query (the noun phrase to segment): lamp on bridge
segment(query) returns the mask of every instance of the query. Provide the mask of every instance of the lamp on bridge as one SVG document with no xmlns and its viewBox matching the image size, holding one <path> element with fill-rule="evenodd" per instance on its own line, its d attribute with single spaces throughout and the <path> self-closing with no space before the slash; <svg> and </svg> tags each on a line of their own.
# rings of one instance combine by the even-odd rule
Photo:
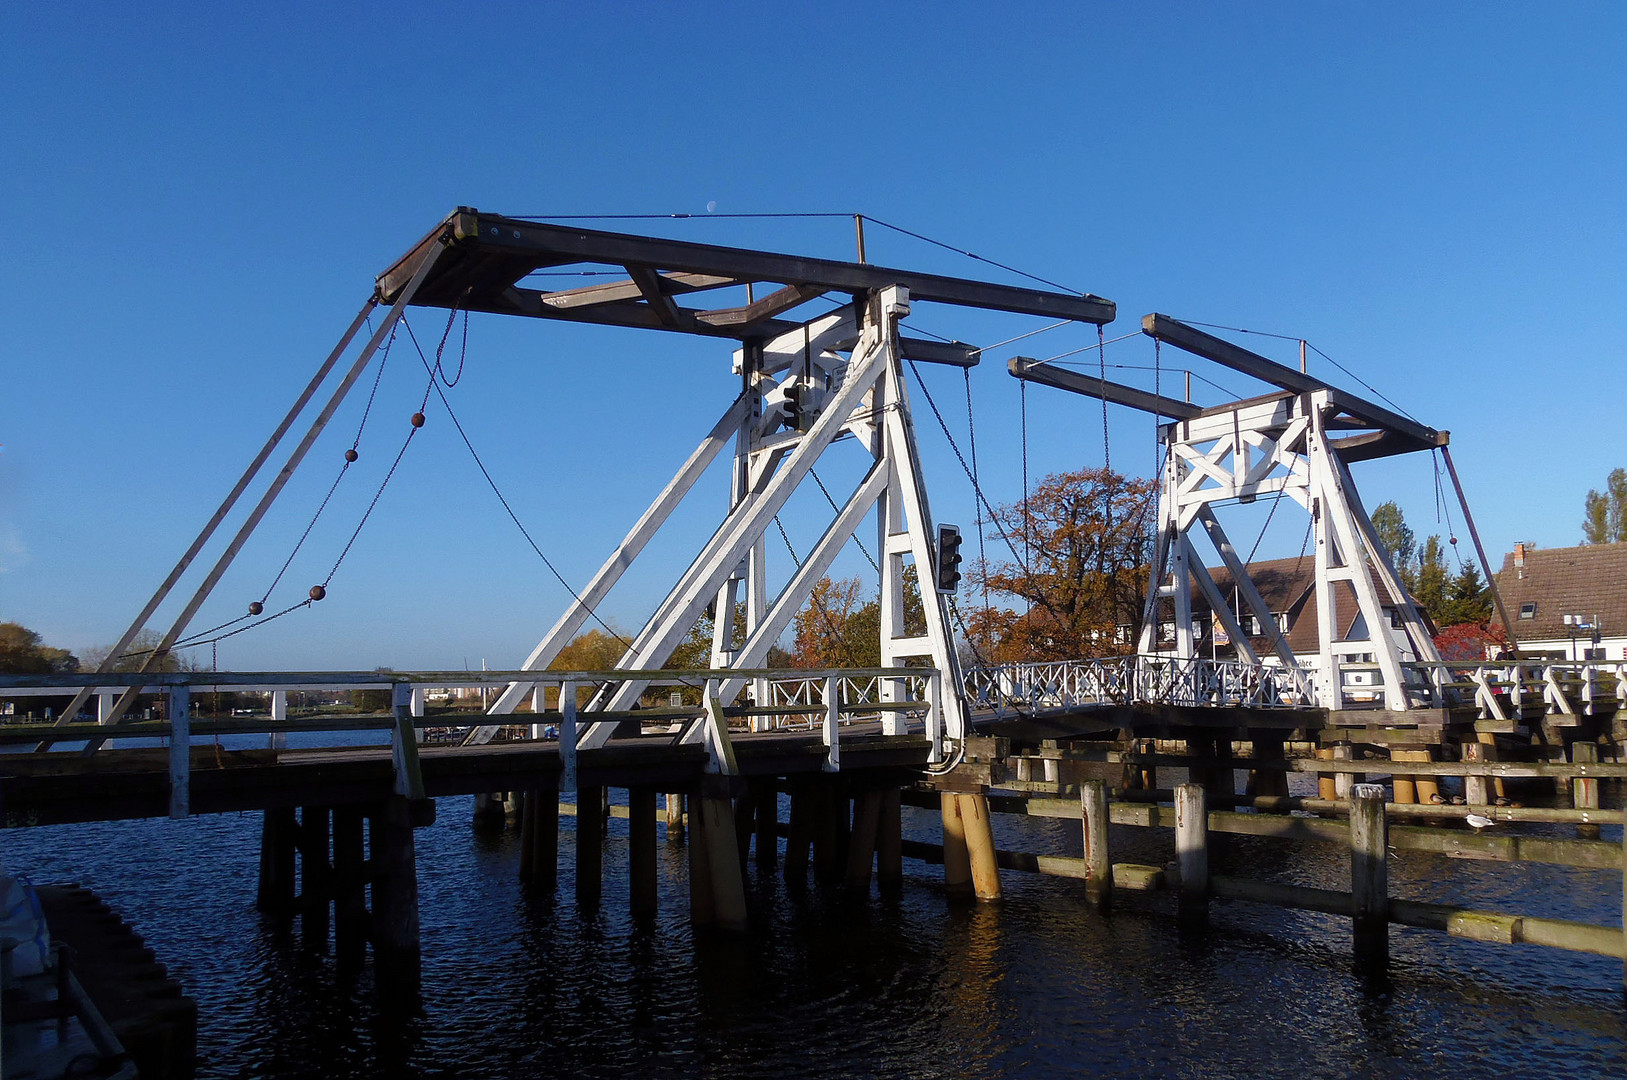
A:
<svg viewBox="0 0 1627 1080">
<path fill-rule="evenodd" d="M 1589 633 L 1591 645 L 1596 646 L 1600 644 L 1601 636 L 1597 614 L 1586 615 L 1567 613 L 1562 616 L 1569 633 L 1570 641 L 1571 662 L 1578 662 L 1584 658 L 1578 653 L 1577 644 L 1578 636 L 1583 633 Z M 1591 659 L 1591 652 L 1587 658 Z"/>
</svg>

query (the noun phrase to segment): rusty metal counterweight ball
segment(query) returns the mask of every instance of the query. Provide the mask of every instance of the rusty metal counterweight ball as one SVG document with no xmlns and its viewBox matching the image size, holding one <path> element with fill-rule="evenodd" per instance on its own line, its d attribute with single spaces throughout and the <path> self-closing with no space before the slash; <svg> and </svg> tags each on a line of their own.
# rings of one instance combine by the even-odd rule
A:
<svg viewBox="0 0 1627 1080">
<path fill-rule="evenodd" d="M 314 601 L 320 601 L 325 597 L 326 591 L 324 585 L 314 585 L 309 591 L 310 598 Z"/>
<path fill-rule="evenodd" d="M 359 455 L 355 448 L 349 448 L 344 453 L 344 458 L 346 462 L 353 463 L 358 460 Z"/>
<path fill-rule="evenodd" d="M 411 423 L 414 428 L 421 428 L 425 422 L 425 415 L 421 412 L 415 412 L 411 418 Z"/>
<path fill-rule="evenodd" d="M 258 601 L 253 601 L 248 607 L 249 616 L 257 616 L 263 612 L 263 604 Z"/>
</svg>

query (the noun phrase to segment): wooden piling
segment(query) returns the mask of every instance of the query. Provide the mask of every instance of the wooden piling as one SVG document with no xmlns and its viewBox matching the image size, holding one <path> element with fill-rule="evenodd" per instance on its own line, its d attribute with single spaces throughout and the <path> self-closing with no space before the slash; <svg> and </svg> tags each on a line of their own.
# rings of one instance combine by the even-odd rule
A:
<svg viewBox="0 0 1627 1080">
<path fill-rule="evenodd" d="M 750 785 L 743 794 L 733 801 L 733 815 L 738 858 L 743 874 L 749 859 L 751 843 L 755 831 L 756 811 L 756 785 Z"/>
<path fill-rule="evenodd" d="M 294 808 L 276 808 L 265 810 L 262 827 L 260 873 L 256 905 L 262 912 L 281 918 L 291 917 L 294 911 L 297 892 L 296 866 L 298 822 Z"/>
<path fill-rule="evenodd" d="M 778 851 L 778 786 L 770 779 L 762 782 L 757 793 L 756 806 L 755 860 L 760 873 L 772 874 L 776 867 Z"/>
<path fill-rule="evenodd" d="M 998 873 L 998 863 L 987 797 L 983 794 L 959 794 L 958 801 L 970 866 L 973 893 L 978 901 L 994 901 L 1001 899 L 1001 885 Z"/>
<path fill-rule="evenodd" d="M 1350 824 L 1352 903 L 1354 950 L 1358 965 L 1367 968 L 1381 968 L 1387 963 L 1389 908 L 1387 876 L 1388 831 L 1383 787 L 1373 784 L 1360 784 L 1352 789 Z"/>
<path fill-rule="evenodd" d="M 1443 802 L 1437 777 L 1419 774 L 1414 779 L 1418 804 L 1438 804 Z M 1421 748 L 1411 752 L 1411 760 L 1422 762 L 1433 762 L 1435 755 L 1434 748 Z"/>
<path fill-rule="evenodd" d="M 1288 796 L 1287 767 L 1284 749 L 1284 738 L 1280 732 L 1256 731 L 1250 733 L 1253 763 L 1245 790 L 1250 797 L 1269 796 Z"/>
<path fill-rule="evenodd" d="M 479 793 L 474 796 L 473 817 L 473 824 L 476 829 L 486 831 L 501 831 L 506 825 L 506 811 L 503 795 L 499 793 Z"/>
<path fill-rule="evenodd" d="M 685 796 L 681 793 L 667 793 L 666 798 L 666 839 L 669 844 L 682 844 L 685 840 L 685 817 L 684 804 Z"/>
<path fill-rule="evenodd" d="M 709 853 L 710 845 L 706 842 L 704 817 L 700 812 L 700 800 L 698 794 L 692 793 L 686 797 L 689 809 L 688 826 L 690 914 L 692 926 L 701 927 L 714 925 L 716 918 Z"/>
<path fill-rule="evenodd" d="M 1398 804 L 1412 805 L 1418 802 L 1416 786 L 1412 774 L 1396 774 L 1392 776 L 1393 801 Z M 1417 760 L 1410 750 L 1391 748 L 1390 759 L 1396 761 L 1410 761 Z"/>
<path fill-rule="evenodd" d="M 366 895 L 365 858 L 365 820 L 360 806 L 348 805 L 333 809 L 333 851 L 334 933 L 335 952 L 340 964 L 358 965 L 366 953 L 368 915 Z"/>
<path fill-rule="evenodd" d="M 1180 879 L 1178 898 L 1178 915 L 1181 926 L 1189 928 L 1201 928 L 1207 925 L 1207 911 L 1209 888 L 1207 799 L 1203 785 L 1188 783 L 1175 788 L 1176 825 L 1175 830 L 1176 853 Z"/>
<path fill-rule="evenodd" d="M 652 919 L 657 914 L 657 897 L 656 790 L 650 787 L 634 787 L 629 790 L 629 856 L 630 910 L 635 919 Z"/>
<path fill-rule="evenodd" d="M 1109 813 L 1106 781 L 1091 778 L 1080 784 L 1081 809 L 1086 869 L 1086 895 L 1100 911 L 1110 907 L 1112 892 L 1112 871 L 1108 842 Z"/>
<path fill-rule="evenodd" d="M 856 795 L 854 802 L 855 809 L 847 863 L 846 879 L 848 885 L 868 891 L 876 849 L 881 803 L 880 790 L 868 789 Z"/>
<path fill-rule="evenodd" d="M 810 810 L 810 795 L 805 784 L 794 780 L 789 787 L 789 805 L 787 835 L 783 873 L 784 879 L 788 885 L 802 886 L 806 884 L 812 838 L 812 830 Z"/>
<path fill-rule="evenodd" d="M 893 894 L 901 890 L 903 881 L 902 848 L 901 793 L 897 786 L 889 786 L 880 792 L 880 799 L 876 846 L 877 854 L 877 874 L 878 888 L 883 895 Z"/>
<path fill-rule="evenodd" d="M 374 808 L 370 824 L 370 840 L 373 906 L 371 923 L 375 962 L 380 972 L 379 985 L 388 987 L 393 996 L 416 996 L 421 984 L 421 942 L 416 873 L 416 859 L 411 809 L 408 798 L 390 797 Z"/>
<path fill-rule="evenodd" d="M 525 792 L 521 833 L 521 880 L 538 898 L 551 898 L 557 887 L 558 865 L 558 826 L 559 818 L 558 791 L 552 788 L 537 788 Z"/>
<path fill-rule="evenodd" d="M 1337 798 L 1335 773 L 1317 773 L 1318 787 L 1318 799 L 1333 800 Z M 1333 760 L 1333 747 L 1319 747 L 1316 751 L 1316 757 L 1320 760 Z"/>
<path fill-rule="evenodd" d="M 725 796 L 704 793 L 700 799 L 704 842 L 708 849 L 707 860 L 710 872 L 713 924 L 723 930 L 742 932 L 747 929 L 744 889 L 731 801 Z"/>
<path fill-rule="evenodd" d="M 1487 778 L 1483 776 L 1465 776 L 1464 781 L 1465 802 L 1472 806 L 1484 806 L 1490 803 Z M 1479 741 L 1463 743 L 1460 748 L 1462 761 L 1466 763 L 1479 763 L 1489 760 L 1487 745 Z"/>
<path fill-rule="evenodd" d="M 1578 810 L 1599 810 L 1599 779 L 1592 777 L 1578 777 L 1573 780 L 1573 807 Z M 1599 759 L 1599 748 L 1596 742 L 1581 740 L 1572 743 L 1570 749 L 1571 763 L 1580 765 L 1597 764 Z M 1577 836 L 1582 839 L 1599 839 L 1600 827 L 1593 823 L 1583 823 L 1576 826 Z"/>
<path fill-rule="evenodd" d="M 601 898 L 603 847 L 605 829 L 604 788 L 583 786 L 577 792 L 576 855 L 576 879 L 575 890 L 578 909 L 583 914 L 596 911 Z"/>
<path fill-rule="evenodd" d="M 847 813 L 847 799 L 838 786 L 841 781 L 830 777 L 813 788 L 815 794 L 812 850 L 815 879 L 824 884 L 840 883 L 845 873 L 845 820 Z"/>
<path fill-rule="evenodd" d="M 972 881 L 969 854 L 965 836 L 965 826 L 960 813 L 959 796 L 952 792 L 941 792 L 940 797 L 940 808 L 942 825 L 944 878 L 946 891 L 951 900 L 971 899 L 972 894 Z"/>
<path fill-rule="evenodd" d="M 300 850 L 300 884 L 301 936 L 307 948 L 326 950 L 329 936 L 331 891 L 331 865 L 329 861 L 329 807 L 307 807 L 301 811 Z"/>
<path fill-rule="evenodd" d="M 1354 784 L 1365 781 L 1364 775 L 1342 771 L 1335 774 L 1335 781 L 1334 785 L 1336 797 L 1340 799 L 1347 799 Z M 1354 755 L 1353 748 L 1349 743 L 1340 743 L 1333 747 L 1333 760 L 1347 762 L 1353 760 Z"/>
</svg>

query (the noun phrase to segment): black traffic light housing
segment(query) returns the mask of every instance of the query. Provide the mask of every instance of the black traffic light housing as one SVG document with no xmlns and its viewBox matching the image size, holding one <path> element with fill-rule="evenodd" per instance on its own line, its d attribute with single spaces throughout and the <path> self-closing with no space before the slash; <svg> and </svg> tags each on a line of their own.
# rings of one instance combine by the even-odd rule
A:
<svg viewBox="0 0 1627 1080">
<path fill-rule="evenodd" d="M 781 418 L 788 429 L 802 430 L 803 400 L 803 387 L 797 380 L 791 379 L 786 382 L 782 389 L 783 397 L 780 403 Z"/>
<path fill-rule="evenodd" d="M 959 569 L 962 558 L 959 550 L 962 542 L 961 532 L 958 526 L 950 524 L 939 524 L 937 532 L 936 555 L 936 587 L 939 592 L 952 594 L 957 591 L 961 575 Z"/>
</svg>

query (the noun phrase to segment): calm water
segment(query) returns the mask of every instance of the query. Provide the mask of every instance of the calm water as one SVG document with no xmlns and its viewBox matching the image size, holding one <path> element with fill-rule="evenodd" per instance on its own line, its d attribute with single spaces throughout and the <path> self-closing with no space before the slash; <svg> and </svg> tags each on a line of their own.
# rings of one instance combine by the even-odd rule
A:
<svg viewBox="0 0 1627 1080">
<path fill-rule="evenodd" d="M 39 882 L 78 881 L 94 888 L 134 923 L 200 1005 L 200 1077 L 594 1076 L 705 1077 L 1052 1077 L 1056 1075 L 1250 1077 L 1617 1077 L 1627 1074 L 1627 1023 L 1620 962 L 1528 947 L 1495 947 L 1393 928 L 1389 984 L 1368 984 L 1350 972 L 1348 922 L 1325 916 L 1217 903 L 1208 935 L 1181 937 L 1166 898 L 1130 898 L 1106 918 L 1083 905 L 1078 882 L 1008 874 L 1003 903 L 969 910 L 946 905 L 937 868 L 907 860 L 904 896 L 892 902 L 816 888 L 788 889 L 778 877 L 748 872 L 753 931 L 740 941 L 693 936 L 686 920 L 686 853 L 662 844 L 660 920 L 637 929 L 626 914 L 626 821 L 612 821 L 602 913 L 585 917 L 572 904 L 573 818 L 562 819 L 561 886 L 555 905 L 533 903 L 517 884 L 517 836 L 475 833 L 469 799 L 441 799 L 438 824 L 418 833 L 425 962 L 423 1012 L 403 1021 L 377 1008 L 370 968 L 352 981 L 254 911 L 259 817 L 248 815 L 15 830 L 0 834 L 0 858 Z M 1609 922 L 1620 918 L 1621 875 L 1404 857 L 1392 863 L 1392 892 L 1412 899 L 1473 899 L 1487 908 Z M 1335 850 L 1233 838 L 1214 868 L 1338 886 L 1348 871 Z M 997 819 L 1002 846 L 1077 854 L 1077 824 Z M 1170 834 L 1114 828 L 1115 859 L 1164 863 Z M 906 809 L 906 833 L 936 840 L 935 815 Z"/>
</svg>

